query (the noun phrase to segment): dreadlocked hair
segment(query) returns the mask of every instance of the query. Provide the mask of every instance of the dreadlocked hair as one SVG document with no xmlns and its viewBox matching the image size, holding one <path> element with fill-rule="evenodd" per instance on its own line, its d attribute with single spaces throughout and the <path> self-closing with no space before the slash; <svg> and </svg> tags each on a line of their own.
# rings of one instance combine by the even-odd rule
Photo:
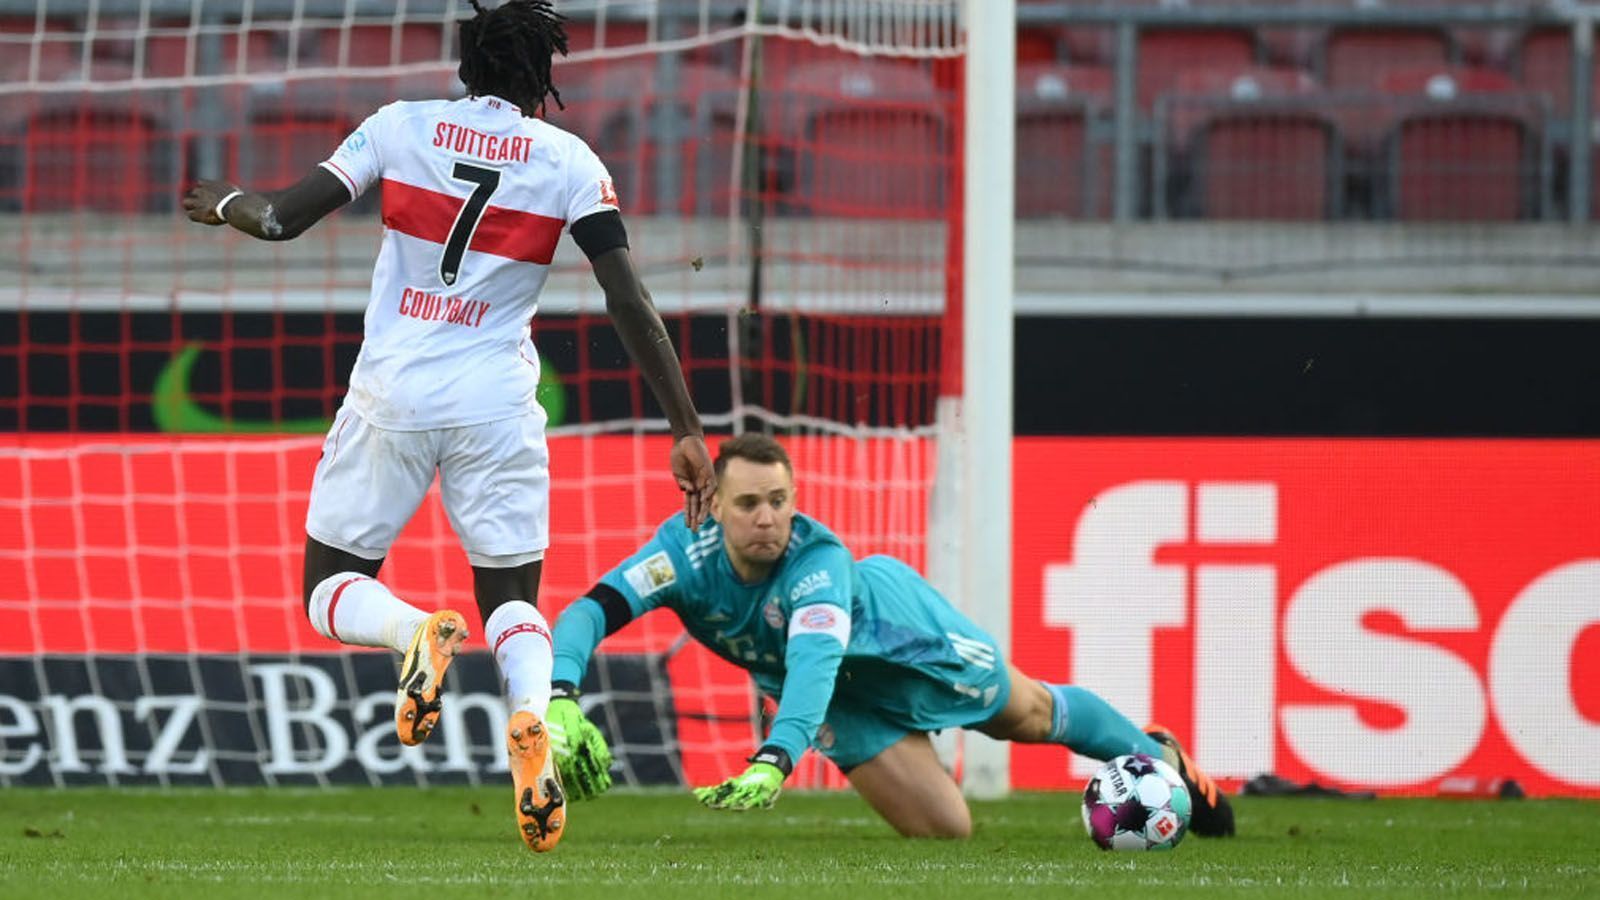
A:
<svg viewBox="0 0 1600 900">
<path fill-rule="evenodd" d="M 560 96 L 551 79 L 552 62 L 555 54 L 567 55 L 567 39 L 563 25 L 565 18 L 554 9 L 550 0 L 510 0 L 493 9 L 485 9 L 478 0 L 469 0 L 476 15 L 460 23 L 460 60 L 458 75 L 472 96 L 495 95 L 519 103 L 529 103 L 542 113 L 547 95 L 564 109 Z"/>
</svg>

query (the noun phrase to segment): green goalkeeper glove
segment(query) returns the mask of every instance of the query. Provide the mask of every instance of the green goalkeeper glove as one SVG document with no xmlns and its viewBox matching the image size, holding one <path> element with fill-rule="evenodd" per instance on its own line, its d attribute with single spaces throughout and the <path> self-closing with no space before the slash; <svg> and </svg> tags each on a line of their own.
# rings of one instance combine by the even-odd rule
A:
<svg viewBox="0 0 1600 900">
<path fill-rule="evenodd" d="M 546 721 L 559 775 L 569 798 L 577 801 L 597 797 L 613 786 L 609 769 L 613 761 L 611 752 L 599 730 L 584 714 L 576 700 L 578 693 L 575 686 L 564 682 L 553 685 L 553 698 L 548 708 Z"/>
<path fill-rule="evenodd" d="M 780 748 L 764 747 L 750 760 L 753 764 L 742 773 L 721 783 L 696 789 L 695 797 L 709 808 L 740 811 L 771 808 L 781 792 L 783 783 L 792 766 L 787 753 Z"/>
</svg>

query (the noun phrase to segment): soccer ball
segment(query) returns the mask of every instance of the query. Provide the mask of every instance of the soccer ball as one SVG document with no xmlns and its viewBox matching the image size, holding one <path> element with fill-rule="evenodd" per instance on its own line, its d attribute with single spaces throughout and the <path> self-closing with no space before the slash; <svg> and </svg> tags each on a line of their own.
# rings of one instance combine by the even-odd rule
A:
<svg viewBox="0 0 1600 900">
<path fill-rule="evenodd" d="M 1192 807 L 1190 795 L 1177 772 L 1166 762 L 1141 753 L 1117 757 L 1105 762 L 1085 787 L 1082 815 L 1087 833 L 1102 850 L 1161 850 L 1175 848 L 1187 831 Z"/>
</svg>

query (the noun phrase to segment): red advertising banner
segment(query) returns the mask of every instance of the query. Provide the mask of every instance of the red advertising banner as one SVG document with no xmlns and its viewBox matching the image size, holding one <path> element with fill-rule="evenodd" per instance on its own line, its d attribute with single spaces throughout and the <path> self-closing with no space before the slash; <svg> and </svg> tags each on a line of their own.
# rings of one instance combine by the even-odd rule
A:
<svg viewBox="0 0 1600 900">
<path fill-rule="evenodd" d="M 1031 676 L 1095 689 L 1138 722 L 1158 721 L 1180 734 L 1210 772 L 1233 784 L 1261 773 L 1390 793 L 1473 792 L 1510 777 L 1531 793 L 1600 796 L 1600 441 L 1022 438 L 1015 441 L 1013 660 Z M 82 438 L 20 438 L 0 447 L 0 661 L 189 654 L 241 659 L 338 651 L 308 628 L 298 600 L 305 497 L 320 441 L 316 438 Z M 574 435 L 553 440 L 552 549 L 541 590 L 550 616 L 646 538 L 680 500 L 665 472 L 666 440 Z M 804 508 L 835 527 L 858 554 L 893 552 L 921 569 L 933 444 L 905 438 L 793 442 Z M 701 784 L 736 769 L 751 749 L 751 688 L 740 672 L 682 639 L 677 619 L 658 614 L 609 639 L 607 652 L 664 658 L 684 780 Z M 417 605 L 471 607 L 470 571 L 434 495 L 424 504 L 385 565 L 384 580 Z M 16 734 L 45 713 L 89 728 L 69 705 L 92 700 L 51 684 L 0 686 L 0 725 Z M 1015 747 L 1011 779 L 1018 788 L 1079 788 L 1086 770 L 1060 748 Z M 0 776 L 28 761 L 26 748 L 0 760 Z M 119 705 L 131 730 L 144 699 Z M 837 775 L 810 771 L 804 783 L 838 783 Z M 357 703 L 357 687 L 340 683 L 341 703 Z"/>
<path fill-rule="evenodd" d="M 300 604 L 305 512 L 322 438 L 47 435 L 0 439 L 0 654 L 325 652 L 335 646 L 312 631 Z M 542 568 L 541 605 L 549 619 L 642 544 L 683 502 L 667 468 L 671 441 L 665 436 L 573 435 L 550 438 L 552 545 Z M 859 554 L 890 553 L 922 567 L 927 486 L 932 477 L 933 445 L 915 438 L 874 440 L 793 438 L 788 448 L 806 483 L 807 510 L 824 518 Z M 436 484 L 402 533 L 382 568 L 382 580 L 407 601 L 426 609 L 473 608 L 471 570 L 444 513 Z M 683 633 L 672 616 L 657 616 L 614 637 L 605 647 L 624 652 L 659 652 Z"/>
<path fill-rule="evenodd" d="M 189 677 L 175 679 L 150 658 L 179 654 L 223 662 L 226 685 L 259 683 L 264 696 L 289 696 L 291 683 L 334 705 L 311 712 L 259 702 L 248 707 L 260 721 L 314 721 L 327 737 L 319 750 L 283 742 L 245 755 L 272 771 L 343 771 L 338 747 L 372 750 L 354 735 L 339 741 L 332 709 L 362 723 L 375 715 L 350 677 L 335 681 L 299 666 L 289 678 L 281 660 L 378 652 L 346 649 L 312 631 L 299 600 L 306 502 L 322 438 L 229 436 L 29 435 L 0 440 L 0 787 L 8 777 L 43 778 L 78 759 L 78 748 L 100 740 L 113 747 L 91 771 L 170 776 L 168 762 L 134 745 L 156 741 L 143 717 L 159 705 L 206 709 Z M 550 620 L 647 539 L 683 502 L 668 472 L 669 438 L 626 435 L 566 435 L 551 438 L 551 548 L 543 566 L 540 606 Z M 647 616 L 605 641 L 604 655 L 636 675 L 660 660 L 669 683 L 630 695 L 656 701 L 676 775 L 688 784 L 709 784 L 743 768 L 757 742 L 754 691 L 746 674 L 689 640 L 675 615 Z M 822 517 L 859 553 L 891 553 L 920 568 L 934 455 L 933 443 L 909 435 L 898 439 L 794 438 L 786 443 L 805 484 L 806 509 Z M 381 571 L 381 579 L 405 600 L 425 609 L 455 606 L 477 625 L 469 567 L 434 489 L 408 524 Z M 799 784 L 840 783 L 836 773 L 813 761 L 795 775 Z M 138 699 L 108 700 L 111 679 L 142 690 Z M 218 722 L 211 727 L 249 745 L 258 732 Z M 54 756 L 45 760 L 46 716 L 56 716 Z M 499 701 L 475 697 L 468 706 L 479 711 Z M 619 760 L 636 749 L 618 745 Z M 382 669 L 361 659 L 362 671 Z"/>
<path fill-rule="evenodd" d="M 1474 792 L 1509 777 L 1533 794 L 1600 794 L 1600 446 L 1594 441 L 1458 440 L 1040 439 L 1015 442 L 1013 656 L 1030 675 L 1095 689 L 1137 721 L 1159 721 L 1182 735 L 1210 774 L 1235 781 L 1266 772 L 1335 786 L 1397 792 Z M 1058 749 L 1014 748 L 1013 784 L 1024 788 L 1075 787 L 1083 770 Z"/>
</svg>

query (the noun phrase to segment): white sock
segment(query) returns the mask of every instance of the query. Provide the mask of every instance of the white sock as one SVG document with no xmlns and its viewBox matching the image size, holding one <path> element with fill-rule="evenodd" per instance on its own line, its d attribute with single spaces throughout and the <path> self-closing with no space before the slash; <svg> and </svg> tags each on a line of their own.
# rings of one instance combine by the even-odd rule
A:
<svg viewBox="0 0 1600 900">
<path fill-rule="evenodd" d="M 486 636 L 502 676 L 506 697 L 511 711 L 527 710 L 542 718 L 546 715 L 551 693 L 552 655 L 552 641 L 546 620 L 535 606 L 524 601 L 510 601 L 496 608 L 485 624 Z"/>
<path fill-rule="evenodd" d="M 319 583 L 313 591 L 308 613 L 312 626 L 319 634 L 346 644 L 375 647 L 388 647 L 400 653 L 405 652 L 418 626 L 429 614 L 401 600 L 380 582 L 358 573 L 344 572 L 332 576 Z"/>
</svg>

